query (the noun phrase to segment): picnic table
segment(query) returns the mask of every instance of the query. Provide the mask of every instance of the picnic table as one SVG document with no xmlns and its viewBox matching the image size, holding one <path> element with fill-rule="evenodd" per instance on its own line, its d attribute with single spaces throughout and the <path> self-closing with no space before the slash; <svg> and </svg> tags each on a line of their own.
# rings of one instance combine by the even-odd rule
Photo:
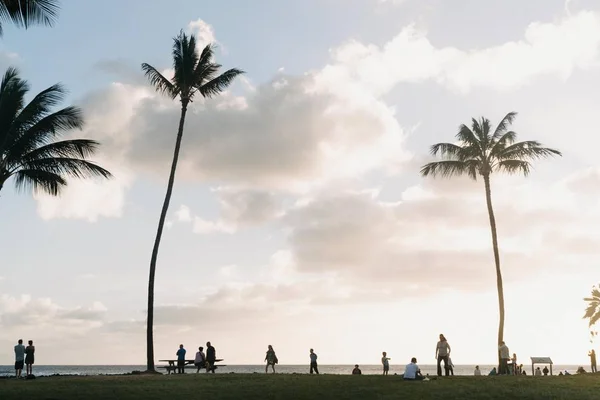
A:
<svg viewBox="0 0 600 400">
<path fill-rule="evenodd" d="M 159 368 L 165 368 L 168 374 L 174 373 L 176 372 L 178 367 L 177 364 L 179 360 L 175 359 L 176 360 L 159 360 L 159 362 L 165 362 L 169 365 L 159 366 Z M 184 360 L 184 365 L 183 367 L 185 371 L 185 366 L 189 366 L 190 365 L 195 366 L 195 360 L 193 359 L 191 360 Z M 223 367 L 227 365 L 214 365 L 214 367 L 215 371 L 219 366 Z M 219 362 L 224 361 L 224 359 L 216 359 L 215 362 Z"/>
</svg>

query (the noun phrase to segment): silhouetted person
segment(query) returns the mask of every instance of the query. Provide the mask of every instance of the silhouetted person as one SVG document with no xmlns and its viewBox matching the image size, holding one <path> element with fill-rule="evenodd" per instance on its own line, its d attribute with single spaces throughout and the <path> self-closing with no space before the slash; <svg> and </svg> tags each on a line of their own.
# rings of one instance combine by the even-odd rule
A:
<svg viewBox="0 0 600 400">
<path fill-rule="evenodd" d="M 510 354 L 509 349 L 506 345 L 504 341 L 502 341 L 499 347 L 500 359 L 500 370 L 498 371 L 500 375 L 508 374 L 508 362 L 510 359 Z"/>
<path fill-rule="evenodd" d="M 358 364 L 357 364 L 352 371 L 352 374 L 355 375 L 361 375 L 362 373 L 362 371 L 360 369 Z"/>
<path fill-rule="evenodd" d="M 214 347 L 212 346 L 210 342 L 207 342 L 206 345 L 207 346 L 206 353 L 206 368 L 207 374 L 210 370 L 210 372 L 215 373 L 216 351 Z"/>
<path fill-rule="evenodd" d="M 517 357 L 516 353 L 513 353 L 511 360 L 513 371 L 512 371 L 514 376 L 515 375 L 520 374 L 519 367 L 517 363 Z"/>
<path fill-rule="evenodd" d="M 381 360 L 383 367 L 383 375 L 388 375 L 389 369 L 389 360 L 391 360 L 391 359 L 387 357 L 387 353 L 386 352 L 382 352 L 382 356 Z"/>
<path fill-rule="evenodd" d="M 317 355 L 312 348 L 311 350 L 310 348 L 310 355 L 309 353 L 310 359 L 310 374 L 313 374 L 313 372 L 317 374 L 319 374 L 317 360 L 318 356 Z"/>
<path fill-rule="evenodd" d="M 421 373 L 420 369 L 417 364 L 417 359 L 413 357 L 410 364 L 409 364 L 405 367 L 405 371 L 403 375 L 403 379 L 406 380 L 412 381 L 419 380 L 423 380 L 424 378 Z"/>
<path fill-rule="evenodd" d="M 549 372 L 549 370 L 546 365 L 542 371 L 545 377 L 546 376 L 547 376 Z"/>
<path fill-rule="evenodd" d="M 265 361 L 267 362 L 265 369 L 265 373 L 269 372 L 268 371 L 268 367 L 271 366 L 272 368 L 272 372 L 275 373 L 275 366 L 278 362 L 278 360 L 275 352 L 272 346 L 273 345 L 268 345 L 268 349 L 266 353 Z"/>
<path fill-rule="evenodd" d="M 437 375 L 442 377 L 441 362 L 444 361 L 445 376 L 449 376 L 449 368 L 448 366 L 449 362 L 448 360 L 450 355 L 451 349 L 449 344 L 443 334 L 439 334 L 439 340 L 436 347 L 436 355 L 435 357 L 437 361 Z"/>
<path fill-rule="evenodd" d="M 177 357 L 177 365 L 178 373 L 182 374 L 183 373 L 184 373 L 186 351 L 183 344 L 180 344 L 179 348 L 176 353 Z"/>
<path fill-rule="evenodd" d="M 25 347 L 23 344 L 23 340 L 19 338 L 18 343 L 18 344 L 14 346 L 15 360 L 15 367 L 16 377 L 19 378 L 21 377 L 23 366 L 24 368 L 25 352 Z"/>
<path fill-rule="evenodd" d="M 34 363 L 34 360 L 35 346 L 33 346 L 33 341 L 29 339 L 28 344 L 28 345 L 25 349 L 25 356 L 26 374 L 27 376 L 32 375 L 32 367 Z"/>
<path fill-rule="evenodd" d="M 450 375 L 453 376 L 454 376 L 454 370 L 453 372 L 454 365 L 451 358 L 449 356 L 448 358 L 448 370 Z"/>
<path fill-rule="evenodd" d="M 199 373 L 200 369 L 206 367 L 206 357 L 203 351 L 203 347 L 200 346 L 195 356 L 194 364 L 197 368 L 197 373 Z"/>
<path fill-rule="evenodd" d="M 480 376 L 482 375 L 479 366 L 476 366 L 474 372 L 474 376 Z"/>
<path fill-rule="evenodd" d="M 591 367 L 591 371 L 592 373 L 596 373 L 597 372 L 596 359 L 596 355 L 595 350 L 592 349 L 588 354 L 589 358 L 590 356 Z"/>
<path fill-rule="evenodd" d="M 535 371 L 535 376 L 542 376 L 542 372 L 540 368 L 541 367 L 537 367 Z"/>
</svg>

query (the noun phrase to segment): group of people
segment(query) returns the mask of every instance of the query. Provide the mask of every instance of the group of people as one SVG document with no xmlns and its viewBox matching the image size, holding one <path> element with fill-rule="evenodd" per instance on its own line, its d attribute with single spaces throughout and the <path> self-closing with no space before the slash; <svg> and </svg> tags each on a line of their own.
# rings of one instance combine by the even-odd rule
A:
<svg viewBox="0 0 600 400">
<path fill-rule="evenodd" d="M 275 365 L 278 364 L 278 359 L 272 345 L 268 345 L 268 347 L 265 358 L 266 364 L 265 369 L 265 373 L 267 373 L 270 365 L 272 369 L 272 373 L 275 373 Z M 319 374 L 318 365 L 317 361 L 318 357 L 312 348 L 309 351 L 310 364 L 309 371 L 310 374 Z"/>
<path fill-rule="evenodd" d="M 15 360 L 15 370 L 17 379 L 22 377 L 22 372 L 24 365 L 26 368 L 26 376 L 29 377 L 33 376 L 32 371 L 34 360 L 35 347 L 32 340 L 28 340 L 28 345 L 26 348 L 23 344 L 23 340 L 19 338 L 17 345 L 14 346 Z"/>
<path fill-rule="evenodd" d="M 211 342 L 206 342 L 206 354 L 204 351 L 204 347 L 200 346 L 197 351 L 194 360 L 194 364 L 197 368 L 197 374 L 201 369 L 205 369 L 207 373 L 210 372 L 215 373 L 216 365 L 215 367 L 216 357 L 216 350 L 211 344 Z M 185 373 L 186 357 L 186 351 L 183 344 L 180 344 L 179 348 L 176 353 L 177 359 L 177 372 L 181 374 Z"/>
</svg>

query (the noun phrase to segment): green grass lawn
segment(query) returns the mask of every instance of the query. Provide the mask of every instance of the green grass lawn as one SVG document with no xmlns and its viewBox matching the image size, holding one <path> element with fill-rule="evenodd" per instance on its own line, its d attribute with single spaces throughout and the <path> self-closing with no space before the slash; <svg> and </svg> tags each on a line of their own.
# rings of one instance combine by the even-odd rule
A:
<svg viewBox="0 0 600 400">
<path fill-rule="evenodd" d="M 356 399 L 440 399 L 444 400 L 481 399 L 497 399 L 510 400 L 533 399 L 537 400 L 556 399 L 574 400 L 579 399 L 600 399 L 600 375 L 539 377 L 454 377 L 425 382 L 405 382 L 397 376 L 379 376 L 299 375 L 225 374 L 207 375 L 185 374 L 187 375 L 139 376 L 51 377 L 28 380 L 0 379 L 0 400 L 20 399 L 33 400 L 105 399 L 116 400 L 141 399 L 283 399 L 287 400 Z"/>
</svg>

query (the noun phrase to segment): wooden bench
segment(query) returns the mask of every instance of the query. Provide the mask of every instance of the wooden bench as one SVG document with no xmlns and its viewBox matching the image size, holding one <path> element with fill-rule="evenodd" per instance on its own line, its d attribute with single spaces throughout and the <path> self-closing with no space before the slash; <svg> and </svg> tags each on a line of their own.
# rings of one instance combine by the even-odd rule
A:
<svg viewBox="0 0 600 400">
<path fill-rule="evenodd" d="M 177 366 L 178 360 L 159 360 L 159 362 L 165 362 L 169 364 L 167 365 L 158 366 L 158 368 L 162 368 L 166 370 L 168 374 L 175 373 L 176 373 L 179 367 Z M 185 371 L 186 366 L 190 366 L 191 364 L 194 368 L 198 368 L 195 365 L 195 360 L 184 360 L 183 370 Z M 216 370 L 219 367 L 224 367 L 227 365 L 214 365 L 212 370 Z M 218 359 L 214 361 L 216 362 L 220 362 L 224 360 L 223 359 Z"/>
</svg>

